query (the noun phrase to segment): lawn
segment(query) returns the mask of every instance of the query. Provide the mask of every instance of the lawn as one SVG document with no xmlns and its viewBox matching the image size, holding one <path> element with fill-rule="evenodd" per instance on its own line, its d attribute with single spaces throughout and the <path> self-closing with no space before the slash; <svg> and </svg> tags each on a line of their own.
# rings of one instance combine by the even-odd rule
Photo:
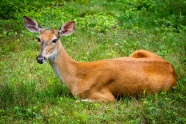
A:
<svg viewBox="0 0 186 124">
<path fill-rule="evenodd" d="M 108 0 L 104 1 L 100 0 L 79 0 L 73 1 L 69 0 L 45 1 L 37 1 L 25 0 L 24 2 L 3 0 L 0 6 L 0 99 L 0 124 L 13 124 L 28 123 L 43 124 L 47 123 L 76 124 L 93 124 L 112 123 L 117 124 L 121 123 L 132 124 L 169 124 L 173 123 L 182 124 L 186 123 L 186 30 L 186 2 L 182 0 L 164 0 L 160 1 L 148 0 Z M 62 43 L 69 55 L 76 60 L 84 62 L 91 61 L 128 56 L 136 50 L 142 49 L 151 51 L 161 56 L 172 64 L 176 70 L 178 79 L 177 84 L 170 92 L 165 92 L 149 95 L 144 94 L 138 97 L 130 96 L 126 96 L 113 103 L 94 103 L 82 102 L 78 99 L 74 99 L 67 87 L 63 85 L 54 73 L 49 63 L 39 64 L 35 61 L 39 51 L 39 47 L 36 39 L 37 35 L 27 31 L 23 23 L 23 16 L 25 15 L 35 19 L 45 28 L 49 28 L 59 29 L 63 23 L 73 20 L 76 22 L 76 28 L 74 32 L 71 36 L 61 38 Z"/>
</svg>

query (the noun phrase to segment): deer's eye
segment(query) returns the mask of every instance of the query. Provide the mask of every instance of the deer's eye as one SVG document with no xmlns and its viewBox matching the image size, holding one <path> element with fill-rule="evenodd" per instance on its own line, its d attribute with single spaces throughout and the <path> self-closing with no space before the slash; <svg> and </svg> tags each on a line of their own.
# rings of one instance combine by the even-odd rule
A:
<svg viewBox="0 0 186 124">
<path fill-rule="evenodd" d="M 41 42 L 41 39 L 37 37 L 36 38 L 38 42 Z"/>
<path fill-rule="evenodd" d="M 53 38 L 52 43 L 56 43 L 58 39 L 54 39 Z"/>
</svg>

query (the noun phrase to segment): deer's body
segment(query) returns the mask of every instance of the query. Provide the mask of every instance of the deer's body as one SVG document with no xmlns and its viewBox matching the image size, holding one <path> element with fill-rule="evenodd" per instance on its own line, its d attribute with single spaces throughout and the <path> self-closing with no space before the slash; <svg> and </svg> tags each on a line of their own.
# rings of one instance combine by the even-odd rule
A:
<svg viewBox="0 0 186 124">
<path fill-rule="evenodd" d="M 113 59 L 101 60 L 93 62 L 79 62 L 71 58 L 66 52 L 61 43 L 59 39 L 59 32 L 63 34 L 60 35 L 67 35 L 71 34 L 74 28 L 74 22 L 69 22 L 62 26 L 60 30 L 45 30 L 40 27 L 39 24 L 36 25 L 37 22 L 27 17 L 24 17 L 27 29 L 31 31 L 36 32 L 34 28 L 38 29 L 40 36 L 41 44 L 40 42 L 41 49 L 40 53 L 37 58 L 38 62 L 41 63 L 48 59 L 51 66 L 57 75 L 60 79 L 70 90 L 74 97 L 79 97 L 85 101 L 96 101 L 107 102 L 115 100 L 114 96 L 133 95 L 140 94 L 144 92 L 149 93 L 154 93 L 159 92 L 164 90 L 167 91 L 171 89 L 176 83 L 176 73 L 172 65 L 161 57 L 151 52 L 143 50 L 139 50 L 135 52 L 128 57 L 125 57 Z M 31 25 L 33 28 L 28 27 Z M 54 42 L 54 40 L 58 40 Z"/>
</svg>

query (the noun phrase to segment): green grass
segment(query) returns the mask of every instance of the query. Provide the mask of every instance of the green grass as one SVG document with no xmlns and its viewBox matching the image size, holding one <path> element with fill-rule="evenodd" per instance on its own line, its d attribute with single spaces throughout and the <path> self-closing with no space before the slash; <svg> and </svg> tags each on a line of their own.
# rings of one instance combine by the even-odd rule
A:
<svg viewBox="0 0 186 124">
<path fill-rule="evenodd" d="M 64 1 L 40 3 L 38 2 L 31 2 L 32 6 L 24 6 L 29 0 L 25 3 L 19 4 L 15 3 L 11 4 L 5 3 L 0 6 L 8 7 L 15 4 L 20 9 L 11 15 L 7 14 L 5 19 L 1 15 L 0 26 L 0 104 L 0 124 L 7 124 L 34 123 L 38 124 L 53 123 L 71 123 L 75 124 L 84 123 L 93 123 L 97 124 L 105 123 L 148 124 L 175 123 L 179 124 L 186 123 L 186 114 L 185 110 L 186 106 L 186 36 L 186 10 L 185 12 L 186 2 L 179 0 L 175 1 L 169 0 L 160 1 L 146 0 L 108 0 L 107 2 L 94 0 L 80 0 L 68 2 Z M 62 23 L 72 20 L 76 20 L 76 30 L 71 36 L 61 38 L 64 47 L 71 57 L 79 61 L 93 61 L 103 59 L 114 58 L 124 56 L 128 56 L 137 49 L 144 49 L 154 52 L 161 56 L 173 64 L 176 70 L 178 78 L 177 85 L 169 92 L 164 92 L 152 95 L 142 95 L 137 98 L 132 96 L 126 96 L 118 100 L 114 103 L 85 103 L 75 99 L 69 93 L 69 91 L 59 80 L 48 63 L 41 65 L 37 63 L 35 58 L 39 52 L 38 44 L 35 38 L 38 34 L 33 34 L 27 31 L 24 26 L 22 17 L 24 14 L 35 19 L 42 25 L 47 28 L 54 28 L 58 29 Z M 6 11 L 5 8 L 0 14 Z"/>
</svg>

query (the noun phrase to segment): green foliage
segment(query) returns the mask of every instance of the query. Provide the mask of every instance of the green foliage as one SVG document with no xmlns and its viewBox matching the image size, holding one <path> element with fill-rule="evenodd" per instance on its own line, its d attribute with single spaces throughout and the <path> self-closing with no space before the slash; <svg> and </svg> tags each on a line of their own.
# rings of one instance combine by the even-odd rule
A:
<svg viewBox="0 0 186 124">
<path fill-rule="evenodd" d="M 185 102 L 186 104 L 186 67 L 185 69 L 186 61 L 186 2 L 182 0 L 109 0 L 105 1 L 95 0 L 80 0 L 72 1 L 68 0 L 46 1 L 38 1 L 24 0 L 20 2 L 16 0 L 10 1 L 6 0 L 2 0 L 0 6 L 0 99 L 0 123 L 70 123 L 76 124 L 81 123 L 136 123 L 152 123 L 156 124 L 161 123 L 186 123 Z M 106 104 L 98 103 L 83 103 L 79 100 L 75 100 L 69 93 L 68 89 L 61 83 L 52 70 L 49 64 L 40 65 L 36 63 L 35 58 L 38 53 L 38 45 L 35 39 L 36 34 L 32 34 L 26 30 L 23 24 L 23 16 L 26 15 L 37 20 L 44 28 L 53 28 L 57 29 L 64 23 L 71 20 L 76 20 L 76 29 L 72 36 L 62 38 L 63 44 L 70 56 L 80 61 L 93 61 L 103 59 L 127 56 L 138 49 L 145 49 L 156 53 L 164 58 L 173 64 L 176 70 L 178 78 L 177 86 L 170 92 L 164 92 L 153 95 L 143 95 L 138 98 L 131 96 L 126 96 L 115 102 Z"/>
<path fill-rule="evenodd" d="M 80 27 L 85 30 L 85 29 L 88 30 L 86 29 L 91 30 L 92 28 L 92 33 L 97 33 L 95 32 L 103 33 L 109 31 L 111 29 L 115 26 L 116 26 L 117 22 L 117 19 L 112 16 L 105 13 L 99 13 L 91 15 L 86 15 L 82 18 L 83 17 L 75 19 L 75 21 L 79 22 L 78 25 Z"/>
<path fill-rule="evenodd" d="M 117 1 L 119 6 L 124 6 L 119 8 L 121 9 L 119 20 L 122 21 L 120 22 L 127 21 L 130 25 L 127 24 L 126 26 L 130 28 L 134 27 L 134 25 L 140 27 L 146 27 L 148 28 L 152 26 L 150 25 L 154 25 L 158 27 L 165 28 L 171 28 L 172 31 L 177 32 L 181 31 L 185 31 L 186 19 L 186 10 L 184 9 L 186 6 L 186 2 L 181 0 L 176 0 L 178 1 L 172 0 L 174 1 L 168 0 L 159 1 L 149 0 L 130 0 L 120 1 L 121 0 Z M 109 2 L 108 5 L 112 5 L 116 2 Z M 121 13 L 123 12 L 124 10 L 124 13 Z"/>
</svg>

